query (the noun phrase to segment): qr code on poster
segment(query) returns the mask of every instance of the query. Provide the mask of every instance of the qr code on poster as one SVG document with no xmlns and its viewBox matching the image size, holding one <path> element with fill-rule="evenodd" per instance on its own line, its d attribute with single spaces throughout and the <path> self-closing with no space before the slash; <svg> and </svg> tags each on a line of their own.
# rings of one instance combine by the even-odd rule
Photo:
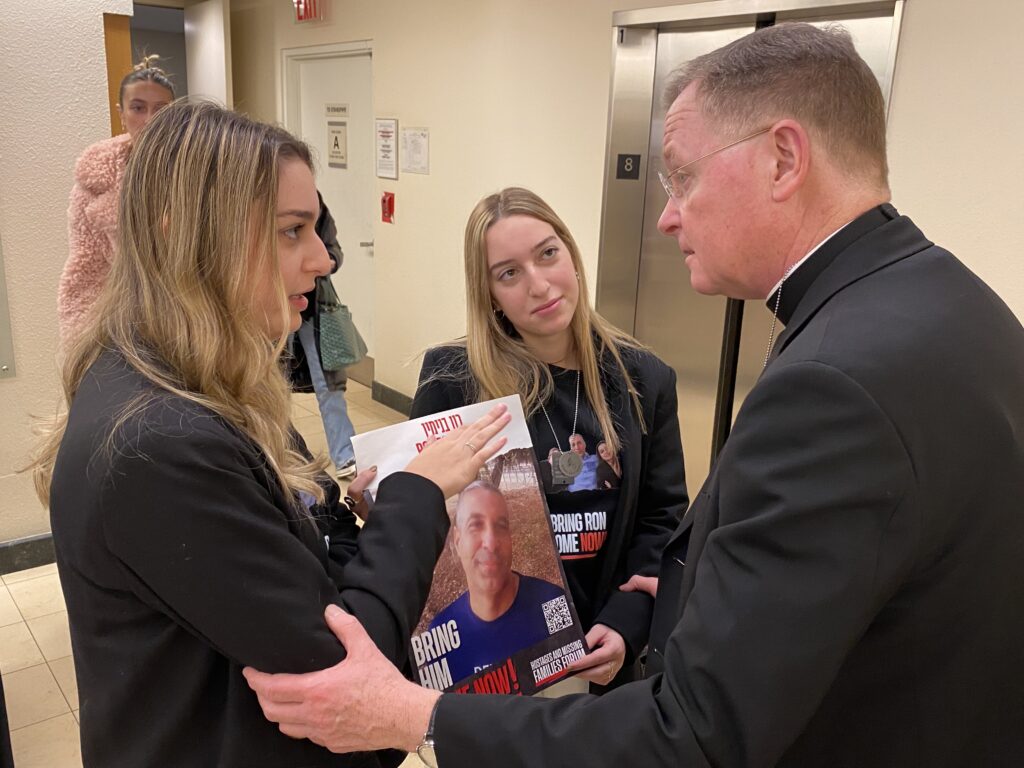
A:
<svg viewBox="0 0 1024 768">
<path fill-rule="evenodd" d="M 573 625 L 573 621 L 565 596 L 560 596 L 541 604 L 549 634 L 550 635 Z"/>
</svg>

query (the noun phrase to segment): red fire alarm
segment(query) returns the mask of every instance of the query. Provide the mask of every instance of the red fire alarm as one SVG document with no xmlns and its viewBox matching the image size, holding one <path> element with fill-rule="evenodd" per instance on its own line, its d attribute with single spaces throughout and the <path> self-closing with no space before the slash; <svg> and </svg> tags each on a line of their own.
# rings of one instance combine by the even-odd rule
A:
<svg viewBox="0 0 1024 768">
<path fill-rule="evenodd" d="M 324 5 L 327 0 L 292 0 L 295 11 L 295 21 L 298 23 L 303 22 L 324 20 Z"/>
<path fill-rule="evenodd" d="M 395 212 L 395 197 L 393 192 L 383 192 L 381 199 L 381 212 L 382 222 L 387 223 L 393 223 Z"/>
</svg>

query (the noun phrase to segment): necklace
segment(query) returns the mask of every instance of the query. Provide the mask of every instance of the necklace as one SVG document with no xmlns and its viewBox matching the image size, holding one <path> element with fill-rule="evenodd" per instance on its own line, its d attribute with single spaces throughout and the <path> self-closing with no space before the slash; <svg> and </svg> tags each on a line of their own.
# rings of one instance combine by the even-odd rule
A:
<svg viewBox="0 0 1024 768">
<path fill-rule="evenodd" d="M 572 451 L 563 452 L 551 419 L 543 403 L 541 403 L 541 407 L 551 430 L 559 454 L 557 464 L 559 471 L 570 479 L 574 479 L 583 471 L 583 460 L 579 455 Z M 571 434 L 576 434 L 576 430 L 578 414 L 580 383 L 581 373 L 577 371 L 575 406 L 573 425 Z"/>
<path fill-rule="evenodd" d="M 765 357 L 763 367 L 766 368 L 775 342 L 775 332 L 783 287 L 786 280 L 790 275 L 797 264 L 793 264 L 785 272 L 781 281 L 776 295 L 776 299 Z"/>
</svg>

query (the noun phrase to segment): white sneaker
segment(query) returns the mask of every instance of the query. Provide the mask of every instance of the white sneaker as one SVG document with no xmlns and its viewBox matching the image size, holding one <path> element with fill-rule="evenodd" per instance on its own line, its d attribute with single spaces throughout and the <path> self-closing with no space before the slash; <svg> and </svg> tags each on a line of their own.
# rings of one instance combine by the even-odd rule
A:
<svg viewBox="0 0 1024 768">
<path fill-rule="evenodd" d="M 337 469 L 337 477 L 342 480 L 348 480 L 352 478 L 356 475 L 356 465 L 354 459 L 350 459 Z"/>
</svg>

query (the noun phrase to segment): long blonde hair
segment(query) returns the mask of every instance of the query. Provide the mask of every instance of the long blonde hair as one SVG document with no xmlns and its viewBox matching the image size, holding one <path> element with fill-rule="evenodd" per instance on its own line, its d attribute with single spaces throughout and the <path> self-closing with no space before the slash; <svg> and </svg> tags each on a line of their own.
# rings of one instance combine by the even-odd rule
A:
<svg viewBox="0 0 1024 768">
<path fill-rule="evenodd" d="M 507 321 L 496 313 L 490 287 L 486 241 L 487 230 L 500 219 L 516 215 L 526 215 L 549 224 L 566 246 L 578 277 L 580 297 L 569 325 L 586 395 L 610 449 L 617 453 L 621 447 L 621 442 L 601 384 L 600 368 L 604 354 L 608 354 L 624 380 L 642 430 L 646 431 L 638 394 L 620 353 L 621 348 L 643 348 L 634 338 L 604 320 L 589 304 L 585 273 L 577 244 L 565 224 L 545 201 L 525 188 L 510 187 L 482 199 L 471 213 L 466 226 L 464 251 L 467 301 L 467 334 L 465 343 L 471 376 L 475 383 L 477 400 L 485 400 L 519 393 L 522 397 L 527 415 L 532 415 L 551 397 L 554 386 L 549 367 L 535 356 Z"/>
<path fill-rule="evenodd" d="M 65 401 L 69 408 L 85 374 L 106 348 L 118 350 L 130 366 L 155 385 L 155 391 L 130 403 L 107 439 L 108 450 L 123 423 L 137 415 L 163 390 L 212 410 L 256 443 L 286 493 L 308 492 L 321 501 L 324 493 L 313 478 L 327 464 L 324 459 L 309 461 L 294 449 L 290 436 L 290 389 L 278 361 L 286 339 L 269 340 L 251 305 L 254 286 L 269 273 L 277 283 L 281 316 L 288 317 L 288 303 L 278 264 L 275 221 L 280 162 L 295 159 L 313 167 L 308 147 L 282 129 L 254 121 L 209 103 L 177 101 L 159 112 L 140 135 L 131 152 L 120 191 L 117 245 L 110 275 L 86 328 L 67 352 L 61 371 Z M 57 418 L 35 454 L 33 465 L 37 494 L 47 504 L 55 459 L 67 425 L 67 412 Z"/>
</svg>

